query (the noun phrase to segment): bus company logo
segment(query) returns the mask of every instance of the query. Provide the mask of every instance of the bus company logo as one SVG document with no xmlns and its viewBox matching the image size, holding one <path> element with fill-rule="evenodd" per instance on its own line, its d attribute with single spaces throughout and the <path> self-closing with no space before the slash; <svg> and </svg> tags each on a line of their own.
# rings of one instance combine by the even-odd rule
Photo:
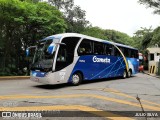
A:
<svg viewBox="0 0 160 120">
<path fill-rule="evenodd" d="M 11 117 L 11 112 L 2 112 L 2 118 L 11 118 L 12 116 Z"/>
<path fill-rule="evenodd" d="M 42 114 L 39 112 L 10 112 L 6 111 L 8 112 L 2 112 L 2 118 L 5 119 L 21 119 L 19 120 L 24 119 L 38 119 L 42 118 Z"/>
<path fill-rule="evenodd" d="M 110 59 L 106 58 L 97 58 L 95 55 L 92 60 L 94 61 L 92 62 L 99 62 L 106 63 L 110 63 Z"/>
</svg>

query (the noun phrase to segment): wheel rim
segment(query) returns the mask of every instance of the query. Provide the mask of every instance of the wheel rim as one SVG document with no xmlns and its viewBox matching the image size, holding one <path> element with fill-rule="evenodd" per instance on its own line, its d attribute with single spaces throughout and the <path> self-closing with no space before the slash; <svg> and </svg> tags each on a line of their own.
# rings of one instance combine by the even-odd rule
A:
<svg viewBox="0 0 160 120">
<path fill-rule="evenodd" d="M 123 78 L 126 78 L 126 71 L 124 71 L 123 76 Z"/>
<path fill-rule="evenodd" d="M 128 77 L 132 76 L 131 75 L 131 72 L 129 70 L 128 72 Z"/>
<path fill-rule="evenodd" d="M 74 76 L 73 74 L 72 80 L 74 84 L 77 84 L 78 83 L 80 79 L 78 75 L 76 73 Z"/>
</svg>

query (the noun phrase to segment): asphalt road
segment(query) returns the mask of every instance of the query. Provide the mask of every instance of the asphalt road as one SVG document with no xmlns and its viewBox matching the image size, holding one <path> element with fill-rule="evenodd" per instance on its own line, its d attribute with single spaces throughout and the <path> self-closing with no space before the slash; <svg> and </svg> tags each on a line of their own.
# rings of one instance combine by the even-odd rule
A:
<svg viewBox="0 0 160 120">
<path fill-rule="evenodd" d="M 160 79 L 144 74 L 140 73 L 130 78 L 124 79 L 117 78 L 115 79 L 98 80 L 85 82 L 78 86 L 72 86 L 67 84 L 55 85 L 41 85 L 43 84 L 33 82 L 29 80 L 0 80 L 0 111 L 53 111 L 52 115 L 55 114 L 55 117 L 42 117 L 41 119 L 49 120 L 56 119 L 60 120 L 64 119 L 73 120 L 71 119 L 82 120 L 86 120 L 90 119 L 94 120 L 113 119 L 121 120 L 128 119 L 137 119 L 144 120 L 149 119 L 153 120 L 156 119 L 156 120 L 160 119 Z M 142 117 L 146 115 L 147 113 L 147 117 Z M 61 117 L 62 114 L 65 117 Z M 89 116 L 88 118 L 84 115 Z M 0 119 L 5 119 L 1 117 Z M 158 116 L 159 117 L 153 117 Z"/>
</svg>

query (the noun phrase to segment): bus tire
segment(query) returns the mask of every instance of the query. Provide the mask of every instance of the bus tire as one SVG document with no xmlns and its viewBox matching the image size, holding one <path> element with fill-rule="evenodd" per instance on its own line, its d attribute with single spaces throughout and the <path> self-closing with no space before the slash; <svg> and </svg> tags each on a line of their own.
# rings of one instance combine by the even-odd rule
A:
<svg viewBox="0 0 160 120">
<path fill-rule="evenodd" d="M 82 75 L 79 73 L 74 73 L 72 76 L 72 85 L 76 86 L 80 84 L 82 81 Z"/>
<path fill-rule="evenodd" d="M 130 76 L 131 78 L 132 73 L 130 69 L 127 74 L 128 79 Z"/>
<path fill-rule="evenodd" d="M 122 78 L 125 79 L 127 77 L 127 73 L 126 70 L 124 70 Z"/>
</svg>

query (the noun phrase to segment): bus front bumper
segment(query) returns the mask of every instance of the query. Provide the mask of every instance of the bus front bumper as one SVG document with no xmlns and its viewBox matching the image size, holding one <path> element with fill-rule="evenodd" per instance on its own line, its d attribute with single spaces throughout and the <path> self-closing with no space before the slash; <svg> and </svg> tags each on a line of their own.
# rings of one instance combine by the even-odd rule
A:
<svg viewBox="0 0 160 120">
<path fill-rule="evenodd" d="M 32 81 L 41 83 L 45 84 L 49 84 L 49 81 L 47 77 L 37 77 L 31 76 L 30 79 Z"/>
</svg>

